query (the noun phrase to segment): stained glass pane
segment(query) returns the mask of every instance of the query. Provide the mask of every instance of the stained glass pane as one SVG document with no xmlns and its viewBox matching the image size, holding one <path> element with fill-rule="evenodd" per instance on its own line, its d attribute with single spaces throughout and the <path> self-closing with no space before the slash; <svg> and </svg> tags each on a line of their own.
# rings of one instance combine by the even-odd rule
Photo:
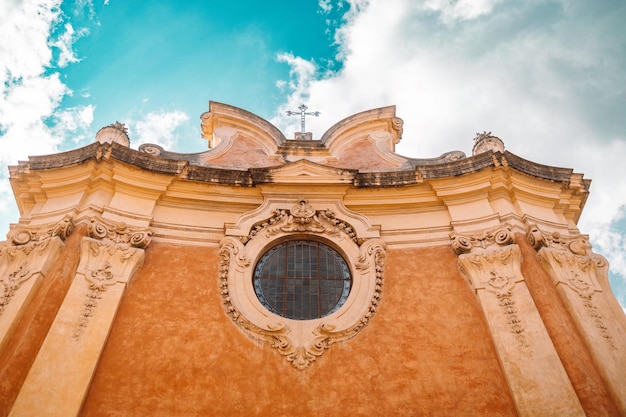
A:
<svg viewBox="0 0 626 417">
<path fill-rule="evenodd" d="M 253 281 L 255 291 L 261 303 L 271 311 L 284 317 L 300 320 L 320 318 L 332 313 L 342 306 L 347 298 L 351 287 L 351 276 L 345 260 L 334 250 L 325 244 L 314 241 L 293 240 L 279 244 L 266 252 L 256 266 Z"/>
</svg>

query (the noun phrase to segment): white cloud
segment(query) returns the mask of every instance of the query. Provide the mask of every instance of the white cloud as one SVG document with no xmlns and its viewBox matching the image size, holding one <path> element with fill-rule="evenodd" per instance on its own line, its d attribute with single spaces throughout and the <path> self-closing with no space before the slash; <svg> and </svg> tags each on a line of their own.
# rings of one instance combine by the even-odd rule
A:
<svg viewBox="0 0 626 417">
<path fill-rule="evenodd" d="M 319 0 L 318 5 L 320 9 L 323 13 L 327 13 L 331 12 L 333 8 L 332 4 L 332 0 Z"/>
<path fill-rule="evenodd" d="M 441 13 L 441 20 L 447 24 L 456 20 L 466 20 L 473 19 L 491 12 L 493 8 L 496 4 L 501 2 L 501 0 L 425 0 L 423 4 L 424 9 Z"/>
<path fill-rule="evenodd" d="M 44 67 L 49 65 L 52 55 L 47 43 L 51 27 L 59 19 L 59 12 L 60 0 L 38 1 L 0 1 L 0 13 L 3 17 L 0 21 L 0 66 L 0 89 L 7 83 L 11 83 L 20 78 L 38 76 L 43 72 Z"/>
<path fill-rule="evenodd" d="M 75 106 L 77 107 L 63 109 L 55 112 L 54 117 L 54 125 L 51 130 L 59 136 L 64 137 L 71 136 L 74 144 L 84 143 L 94 139 L 90 129 L 94 119 L 95 105 Z"/>
<path fill-rule="evenodd" d="M 139 120 L 132 120 L 127 123 L 132 146 L 134 146 L 145 143 L 157 144 L 168 150 L 175 148 L 178 138 L 176 131 L 183 123 L 189 121 L 189 116 L 185 113 L 178 110 L 172 111 L 161 111 L 151 112 L 147 114 Z"/>
<path fill-rule="evenodd" d="M 88 29 L 80 29 L 77 34 L 70 23 L 66 23 L 64 26 L 65 30 L 52 45 L 60 50 L 57 65 L 60 67 L 64 67 L 71 63 L 75 63 L 80 61 L 76 56 L 72 48 L 75 41 L 79 38 L 88 34 Z"/>
<path fill-rule="evenodd" d="M 0 202 L 1 229 L 4 233 L 9 222 L 17 220 L 17 209 L 13 203 L 8 182 L 6 165 L 25 159 L 30 155 L 39 155 L 57 152 L 60 144 L 66 139 L 68 131 L 80 138 L 93 120 L 93 106 L 82 106 L 59 111 L 61 100 L 72 92 L 52 68 L 64 66 L 77 60 L 72 50 L 72 41 L 83 35 L 84 31 L 75 32 L 71 25 L 65 25 L 63 33 L 55 40 L 50 37 L 61 22 L 60 0 L 10 0 L 0 2 L 0 67 Z M 55 61 L 52 53 L 53 46 L 61 51 Z"/>
<path fill-rule="evenodd" d="M 336 31 L 344 67 L 336 74 L 310 74 L 315 64 L 292 56 L 282 62 L 290 64 L 295 81 L 288 85 L 293 91 L 285 105 L 291 107 L 305 100 L 309 108 L 322 111 L 320 119 L 307 119 L 307 128 L 317 137 L 342 118 L 363 110 L 396 104 L 398 116 L 404 119 L 404 137 L 397 150 L 409 156 L 432 157 L 456 148 L 470 154 L 474 132 L 488 130 L 502 138 L 508 150 L 522 157 L 544 164 L 571 167 L 593 179 L 592 192 L 579 226 L 582 232 L 590 234 L 596 250 L 608 257 L 621 280 L 626 280 L 624 261 L 626 229 L 610 227 L 626 203 L 626 166 L 622 160 L 626 153 L 626 128 L 623 124 L 623 110 L 626 106 L 626 78 L 623 71 L 626 61 L 621 27 L 626 15 L 626 6 L 622 4 L 606 5 L 579 1 L 557 2 L 543 1 L 504 3 L 497 1 L 444 1 L 373 0 L 352 2 L 345 24 Z M 277 126 L 284 127 L 284 105 L 275 119 Z"/>
<path fill-rule="evenodd" d="M 300 130 L 299 118 L 290 117 L 286 116 L 286 111 L 290 110 L 296 111 L 299 106 L 308 100 L 308 95 L 311 83 L 314 81 L 317 71 L 317 67 L 315 63 L 295 56 L 290 53 L 282 53 L 277 55 L 277 60 L 288 64 L 290 68 L 289 74 L 290 78 L 288 81 L 280 80 L 276 83 L 277 87 L 283 89 L 287 87 L 291 92 L 288 102 L 279 107 L 277 116 L 270 121 L 284 132 L 290 132 L 285 135 L 291 138 L 291 133 Z"/>
</svg>

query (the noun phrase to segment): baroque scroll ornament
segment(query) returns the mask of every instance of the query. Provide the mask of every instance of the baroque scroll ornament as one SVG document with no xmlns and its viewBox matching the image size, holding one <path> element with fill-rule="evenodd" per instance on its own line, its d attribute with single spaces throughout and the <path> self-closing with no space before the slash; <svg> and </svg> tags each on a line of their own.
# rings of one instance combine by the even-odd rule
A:
<svg viewBox="0 0 626 417">
<path fill-rule="evenodd" d="M 331 210 L 316 210 L 305 200 L 300 200 L 290 209 L 276 209 L 270 218 L 254 225 L 246 238 L 225 237 L 221 242 L 219 251 L 220 263 L 219 284 L 221 296 L 227 313 L 233 321 L 251 337 L 267 342 L 281 354 L 298 370 L 304 370 L 334 344 L 354 337 L 368 324 L 376 312 L 382 296 L 384 261 L 385 257 L 384 244 L 380 239 L 374 238 L 363 240 L 357 237 L 353 227 L 344 221 L 337 219 Z M 252 266 L 250 260 L 275 240 L 293 233 L 323 236 L 334 242 L 343 242 L 342 247 L 352 254 L 349 261 L 354 276 L 358 273 L 361 279 L 355 281 L 347 303 L 336 312 L 321 319 L 309 320 L 290 320 L 270 313 L 259 303 L 250 303 L 249 299 L 257 297 L 251 291 L 249 295 L 241 294 L 253 290 L 246 284 L 252 282 Z M 337 315 L 354 316 L 349 324 L 337 320 Z"/>
<path fill-rule="evenodd" d="M 352 239 L 357 245 L 363 242 L 357 238 L 354 228 L 347 223 L 336 218 L 335 214 L 331 209 L 321 210 L 315 210 L 309 205 L 307 200 L 302 199 L 289 210 L 283 209 L 277 209 L 272 212 L 272 216 L 268 219 L 254 225 L 248 236 L 242 239 L 244 244 L 259 233 L 265 233 L 268 238 L 282 232 L 287 233 L 307 232 L 314 233 L 332 235 L 336 235 L 342 232 Z"/>
<path fill-rule="evenodd" d="M 6 307 L 23 284 L 41 269 L 42 265 L 37 265 L 42 259 L 46 258 L 46 254 L 51 247 L 51 240 L 58 237 L 63 242 L 72 232 L 74 227 L 71 217 L 67 216 L 65 218 L 48 228 L 35 228 L 20 226 L 16 227 L 9 235 L 8 242 L 4 243 L 0 248 L 0 316 L 4 311 Z M 35 257 L 30 255 L 34 253 Z"/>
</svg>

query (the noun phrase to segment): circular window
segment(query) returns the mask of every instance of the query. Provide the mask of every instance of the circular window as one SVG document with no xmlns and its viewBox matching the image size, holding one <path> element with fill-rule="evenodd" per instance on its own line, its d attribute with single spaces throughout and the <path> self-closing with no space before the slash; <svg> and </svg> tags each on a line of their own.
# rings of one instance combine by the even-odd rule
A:
<svg viewBox="0 0 626 417">
<path fill-rule="evenodd" d="M 329 315 L 341 307 L 348 297 L 351 286 L 351 278 L 348 266 L 339 253 L 325 244 L 315 241 L 294 240 L 285 242 L 273 247 L 262 256 L 255 269 L 253 279 L 255 293 L 262 304 L 274 313 L 287 318 L 299 320 L 315 319 Z"/>
</svg>

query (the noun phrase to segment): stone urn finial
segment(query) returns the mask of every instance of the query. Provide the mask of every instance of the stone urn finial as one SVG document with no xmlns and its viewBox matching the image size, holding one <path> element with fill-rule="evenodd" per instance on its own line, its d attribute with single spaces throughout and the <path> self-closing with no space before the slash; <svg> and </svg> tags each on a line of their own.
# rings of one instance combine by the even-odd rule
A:
<svg viewBox="0 0 626 417">
<path fill-rule="evenodd" d="M 493 136 L 491 132 L 484 131 L 483 133 L 476 133 L 476 137 L 474 139 L 475 142 L 472 151 L 472 155 L 477 155 L 488 151 L 499 152 L 503 153 L 505 149 L 503 141 L 499 137 Z"/>
<path fill-rule="evenodd" d="M 116 122 L 108 126 L 104 127 L 97 132 L 96 137 L 96 141 L 102 143 L 110 143 L 115 142 L 124 146 L 129 147 L 130 145 L 130 140 L 127 133 L 128 133 L 127 129 L 123 123 Z"/>
</svg>

